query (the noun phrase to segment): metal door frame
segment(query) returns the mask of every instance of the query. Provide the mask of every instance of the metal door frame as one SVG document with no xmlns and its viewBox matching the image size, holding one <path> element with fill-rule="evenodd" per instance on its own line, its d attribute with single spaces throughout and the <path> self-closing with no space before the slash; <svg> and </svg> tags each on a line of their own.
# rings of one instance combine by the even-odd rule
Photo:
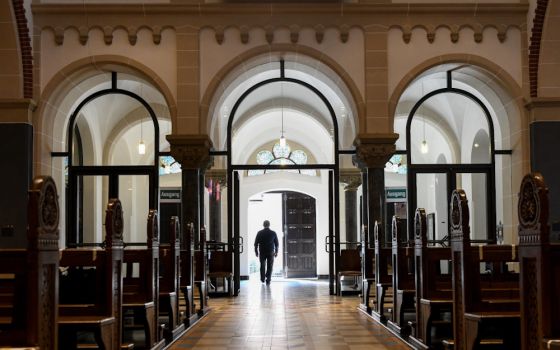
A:
<svg viewBox="0 0 560 350">
<path fill-rule="evenodd" d="M 329 291 L 331 295 L 336 295 L 334 281 L 338 271 L 337 257 L 340 256 L 339 199 L 339 155 L 344 154 L 351 154 L 355 151 L 340 151 L 339 146 L 339 136 L 338 125 L 333 107 L 325 96 L 317 88 L 302 80 L 291 78 L 285 76 L 285 61 L 280 59 L 280 77 L 268 79 L 257 83 L 246 90 L 235 103 L 228 118 L 227 133 L 227 148 L 226 152 L 227 160 L 228 202 L 228 245 L 234 249 L 234 295 L 238 296 L 240 285 L 240 271 L 239 250 L 241 236 L 239 230 L 239 183 L 234 189 L 235 179 L 235 173 L 240 170 L 289 170 L 294 169 L 298 170 L 309 169 L 315 170 L 324 169 L 329 169 L 329 180 L 331 175 L 333 180 L 329 182 L 329 226 L 329 237 L 334 246 L 329 252 Z M 285 82 L 298 84 L 310 90 L 320 98 L 327 108 L 331 117 L 333 125 L 334 157 L 334 164 L 295 165 L 244 165 L 232 163 L 232 133 L 233 123 L 237 111 L 242 102 L 253 92 L 260 87 L 277 82 Z"/>
</svg>

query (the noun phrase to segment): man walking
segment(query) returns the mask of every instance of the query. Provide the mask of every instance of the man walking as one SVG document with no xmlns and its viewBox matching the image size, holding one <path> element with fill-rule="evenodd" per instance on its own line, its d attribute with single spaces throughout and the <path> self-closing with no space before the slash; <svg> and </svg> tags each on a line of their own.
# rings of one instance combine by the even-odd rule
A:
<svg viewBox="0 0 560 350">
<path fill-rule="evenodd" d="M 266 284 L 269 285 L 271 280 L 274 258 L 277 256 L 279 243 L 278 240 L 277 235 L 274 231 L 270 230 L 270 222 L 266 219 L 263 223 L 264 228 L 258 232 L 254 243 L 256 256 L 259 257 L 260 263 L 260 274 L 261 282 L 265 283 L 265 276 L 266 278 Z M 265 263 L 266 265 L 266 275 L 265 272 Z"/>
</svg>

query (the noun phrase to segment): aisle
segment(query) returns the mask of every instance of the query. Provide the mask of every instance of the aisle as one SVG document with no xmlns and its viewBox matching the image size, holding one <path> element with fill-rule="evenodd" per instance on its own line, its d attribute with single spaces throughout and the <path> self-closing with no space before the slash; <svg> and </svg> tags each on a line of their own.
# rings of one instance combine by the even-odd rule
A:
<svg viewBox="0 0 560 350">
<path fill-rule="evenodd" d="M 346 296 L 342 298 L 329 296 L 327 283 L 307 280 L 274 280 L 269 287 L 257 281 L 243 281 L 240 296 L 235 298 L 211 299 L 212 312 L 171 347 L 171 349 L 328 349 L 406 349 L 409 348 L 382 327 L 357 310 L 360 299 L 356 296 Z"/>
</svg>

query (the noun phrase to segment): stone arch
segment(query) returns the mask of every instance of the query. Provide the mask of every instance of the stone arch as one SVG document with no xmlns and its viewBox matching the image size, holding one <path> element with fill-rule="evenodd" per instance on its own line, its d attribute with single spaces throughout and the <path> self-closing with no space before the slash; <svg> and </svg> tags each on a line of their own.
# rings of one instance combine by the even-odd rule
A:
<svg viewBox="0 0 560 350">
<path fill-rule="evenodd" d="M 356 133 L 359 133 L 365 130 L 365 105 L 364 100 L 357 86 L 345 69 L 333 59 L 315 49 L 304 46 L 291 44 L 274 44 L 270 45 L 264 45 L 248 50 L 229 61 L 226 65 L 222 67 L 209 84 L 202 98 L 200 108 L 200 121 L 199 132 L 202 134 L 210 134 L 212 119 L 210 115 L 212 106 L 211 105 L 213 99 L 223 88 L 223 82 L 239 65 L 246 65 L 249 60 L 261 57 L 261 60 L 254 60 L 254 65 L 268 60 L 269 56 L 275 54 L 281 56 L 289 53 L 300 54 L 316 60 L 324 64 L 335 72 L 340 80 L 344 83 L 350 94 L 347 98 L 355 105 L 357 117 L 355 117 Z"/>
<path fill-rule="evenodd" d="M 410 84 L 423 72 L 431 68 L 442 64 L 451 63 L 457 63 L 470 64 L 482 68 L 495 75 L 497 79 L 496 82 L 508 93 L 512 100 L 515 100 L 518 109 L 522 114 L 523 106 L 523 95 L 521 87 L 518 85 L 512 76 L 492 61 L 477 55 L 452 54 L 434 57 L 420 64 L 413 68 L 402 78 L 393 91 L 389 100 L 389 124 L 394 126 L 394 119 L 397 105 L 401 96 Z"/>
<path fill-rule="evenodd" d="M 80 59 L 70 64 L 55 74 L 52 79 L 48 82 L 42 92 L 37 111 L 34 115 L 33 122 L 35 129 L 35 170 L 44 173 L 50 166 L 47 161 L 50 157 L 53 142 L 61 142 L 61 140 L 55 140 L 53 134 L 56 110 L 57 108 L 53 102 L 70 91 L 73 87 L 71 79 L 74 77 L 89 78 L 101 72 L 115 71 L 123 73 L 128 73 L 143 78 L 162 94 L 169 110 L 173 131 L 176 127 L 177 110 L 175 97 L 167 84 L 160 78 L 156 72 L 139 62 L 127 57 L 115 55 L 101 55 Z"/>
</svg>

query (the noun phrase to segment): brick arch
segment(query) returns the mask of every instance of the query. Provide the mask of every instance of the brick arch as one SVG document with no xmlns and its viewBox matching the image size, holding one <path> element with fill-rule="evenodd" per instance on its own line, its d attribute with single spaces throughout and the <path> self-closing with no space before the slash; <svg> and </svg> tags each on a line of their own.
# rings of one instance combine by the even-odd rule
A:
<svg viewBox="0 0 560 350">
<path fill-rule="evenodd" d="M 23 78 L 23 98 L 33 98 L 33 66 L 31 44 L 28 26 L 23 3 L 23 0 L 12 0 L 14 8 L 15 17 L 17 22 L 18 35 L 19 41 L 19 46 L 21 54 L 21 59 Z"/>
<path fill-rule="evenodd" d="M 523 109 L 523 96 L 521 87 L 516 82 L 514 78 L 495 63 L 483 57 L 474 55 L 458 54 L 451 54 L 434 57 L 418 65 L 412 69 L 405 75 L 394 89 L 389 101 L 389 123 L 393 127 L 396 109 L 399 99 L 406 89 L 420 74 L 429 69 L 436 66 L 449 63 L 457 63 L 470 64 L 484 69 L 496 76 L 498 84 L 508 93 L 512 100 L 515 100 L 518 108 L 521 112 Z"/>
<path fill-rule="evenodd" d="M 211 134 L 211 125 L 212 119 L 210 114 L 212 101 L 223 89 L 223 82 L 233 71 L 241 65 L 246 67 L 251 61 L 255 64 L 265 61 L 267 55 L 300 54 L 316 60 L 324 64 L 335 72 L 337 76 L 345 85 L 351 96 L 346 96 L 350 102 L 354 104 L 357 116 L 355 116 L 355 126 L 357 134 L 365 130 L 365 104 L 362 96 L 356 84 L 342 66 L 334 60 L 318 50 L 304 46 L 289 44 L 274 44 L 260 46 L 246 51 L 229 61 L 213 78 L 206 90 L 202 99 L 200 107 L 200 121 L 199 132 L 202 134 Z"/>
<path fill-rule="evenodd" d="M 557 70 L 560 65 L 560 56 L 558 52 L 558 43 L 560 40 L 560 21 L 557 20 L 560 16 L 560 5 L 557 0 L 553 1 L 547 0 L 539 0 L 536 7 L 530 47 L 529 64 L 531 91 L 531 97 L 560 97 L 560 72 Z"/>
</svg>

